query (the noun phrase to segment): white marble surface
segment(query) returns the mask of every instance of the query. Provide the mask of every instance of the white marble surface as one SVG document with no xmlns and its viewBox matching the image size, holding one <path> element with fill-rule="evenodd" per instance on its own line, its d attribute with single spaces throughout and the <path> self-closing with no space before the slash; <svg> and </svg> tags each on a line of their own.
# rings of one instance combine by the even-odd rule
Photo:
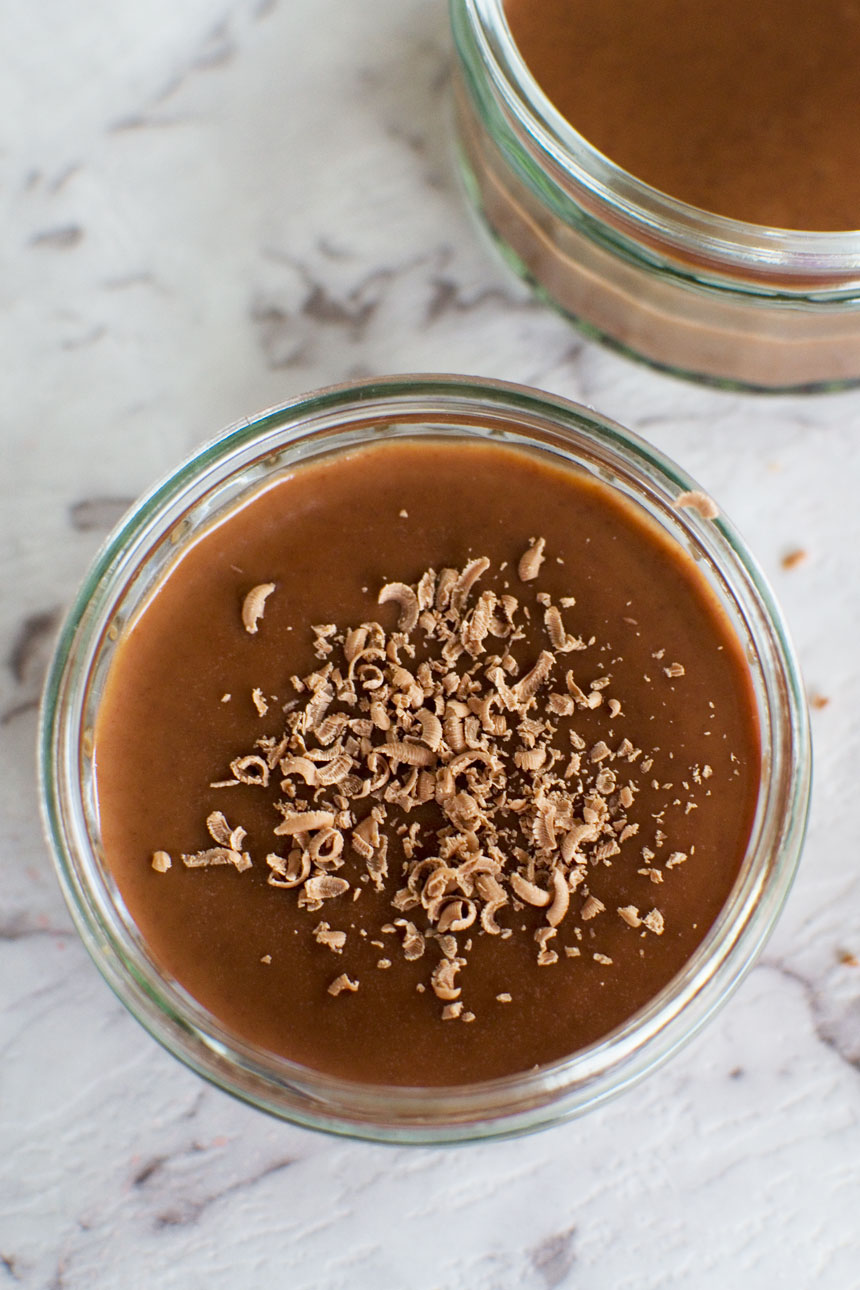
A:
<svg viewBox="0 0 860 1290">
<path fill-rule="evenodd" d="M 0 1290 L 285 1286 L 293 1290 L 553 1290 L 860 1287 L 860 967 L 860 879 L 854 814 L 860 758 L 860 592 L 860 392 L 814 399 L 728 396 L 665 379 L 587 343 L 527 296 L 487 254 L 461 202 L 448 144 L 448 32 L 443 0 L 4 0 L 0 7 L 0 186 L 4 211 L 0 274 L 3 562 L 0 781 Z M 810 690 L 831 700 L 813 713 L 818 773 L 810 834 L 800 878 L 763 962 L 707 1032 L 655 1077 L 605 1109 L 569 1126 L 513 1143 L 446 1151 L 345 1144 L 273 1122 L 203 1085 L 157 1047 L 112 997 L 72 932 L 40 833 L 32 768 L 36 699 L 54 625 L 97 546 L 128 500 L 224 423 L 313 387 L 365 373 L 453 369 L 532 382 L 592 404 L 641 431 L 696 473 L 742 528 L 775 584 L 792 626 Z M 798 545 L 810 559 L 788 573 L 779 561 Z"/>
</svg>

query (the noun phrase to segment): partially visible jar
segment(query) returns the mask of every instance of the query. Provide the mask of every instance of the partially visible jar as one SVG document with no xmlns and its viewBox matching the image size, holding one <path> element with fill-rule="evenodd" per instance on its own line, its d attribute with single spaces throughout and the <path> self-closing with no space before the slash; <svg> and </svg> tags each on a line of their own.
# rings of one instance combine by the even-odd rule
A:
<svg viewBox="0 0 860 1290">
<path fill-rule="evenodd" d="M 588 333 L 663 370 L 718 386 L 768 391 L 810 392 L 836 389 L 860 382 L 860 232 L 790 231 L 745 223 L 706 212 L 662 194 L 614 164 L 580 135 L 543 94 L 513 42 L 501 0 L 451 0 L 451 17 L 457 56 L 454 91 L 460 153 L 468 194 L 508 263 L 544 297 Z"/>
</svg>

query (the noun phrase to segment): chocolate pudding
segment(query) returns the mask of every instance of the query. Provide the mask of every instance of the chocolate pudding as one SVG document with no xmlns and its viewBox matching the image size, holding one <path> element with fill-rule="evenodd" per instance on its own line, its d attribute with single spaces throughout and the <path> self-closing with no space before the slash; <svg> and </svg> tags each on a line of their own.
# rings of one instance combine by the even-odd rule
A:
<svg viewBox="0 0 860 1290">
<path fill-rule="evenodd" d="M 248 497 L 183 550 L 117 644 L 93 736 L 102 849 L 128 909 L 157 962 L 235 1035 L 316 1070 L 381 1085 L 453 1085 L 511 1074 L 567 1056 L 626 1021 L 678 973 L 726 903 L 745 853 L 759 789 L 760 745 L 752 682 L 743 650 L 695 561 L 620 493 L 586 473 L 509 446 L 439 440 L 388 440 L 300 465 Z"/>
<path fill-rule="evenodd" d="M 762 0 L 752 5 L 735 0 L 650 0 L 646 6 L 615 0 L 505 0 L 505 12 L 514 38 L 530 71 L 554 105 L 586 139 L 626 171 L 665 193 L 701 209 L 751 223 L 790 229 L 828 231 L 860 229 L 860 120 L 852 107 L 860 96 L 860 6 L 852 0 L 823 0 L 815 5 L 795 0 Z"/>
</svg>

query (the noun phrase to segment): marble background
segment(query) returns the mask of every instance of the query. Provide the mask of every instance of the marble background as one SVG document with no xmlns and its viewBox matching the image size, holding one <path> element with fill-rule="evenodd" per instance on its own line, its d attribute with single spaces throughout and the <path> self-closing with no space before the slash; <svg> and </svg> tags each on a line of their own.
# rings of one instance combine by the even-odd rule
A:
<svg viewBox="0 0 860 1290">
<path fill-rule="evenodd" d="M 0 639 L 0 1290 L 104 1290 L 115 1287 L 466 1290 L 630 1290 L 860 1287 L 860 876 L 854 815 L 859 757 L 860 392 L 816 398 L 755 398 L 702 390 L 646 371 L 583 340 L 526 294 L 487 253 L 464 207 L 451 156 L 448 92 L 449 38 L 441 0 L 0 0 L 0 335 L 2 601 Z M 812 695 L 817 777 L 809 843 L 791 901 L 763 960 L 728 1007 L 694 1044 L 636 1091 L 583 1120 L 524 1141 L 452 1150 L 394 1149 L 333 1141 L 271 1121 L 203 1085 L 158 1048 L 112 997 L 72 931 L 40 832 L 32 765 L 37 698 L 54 627 L 99 543 L 133 497 L 225 423 L 303 391 L 360 374 L 452 369 L 533 383 L 597 406 L 675 455 L 724 504 L 758 554 L 786 609 Z M 806 563 L 785 571 L 780 560 L 796 546 L 809 552 Z"/>
</svg>

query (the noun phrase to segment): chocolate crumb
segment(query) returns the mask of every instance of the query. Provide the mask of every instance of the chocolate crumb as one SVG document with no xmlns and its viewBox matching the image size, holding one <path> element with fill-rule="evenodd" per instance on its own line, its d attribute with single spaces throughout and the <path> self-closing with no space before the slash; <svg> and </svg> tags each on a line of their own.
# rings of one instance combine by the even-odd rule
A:
<svg viewBox="0 0 860 1290">
<path fill-rule="evenodd" d="M 645 917 L 642 921 L 644 926 L 657 935 L 661 935 L 664 930 L 664 921 L 662 913 L 656 909 L 652 909 Z"/>
<path fill-rule="evenodd" d="M 794 548 L 786 553 L 781 560 L 781 565 L 784 570 L 789 571 L 807 562 L 809 558 L 809 554 L 807 550 L 803 548 Z"/>
<path fill-rule="evenodd" d="M 314 937 L 317 943 L 322 945 L 337 953 L 341 953 L 346 943 L 347 937 L 346 932 L 339 930 L 333 930 L 327 922 L 321 921 L 314 929 Z"/>
<path fill-rule="evenodd" d="M 674 505 L 676 509 L 692 509 L 702 518 L 707 520 L 717 518 L 720 513 L 719 507 L 708 495 L 698 489 L 681 493 L 675 500 Z"/>
<path fill-rule="evenodd" d="M 359 988 L 359 982 L 351 979 L 346 973 L 342 973 L 330 983 L 327 989 L 328 993 L 333 996 L 337 996 L 345 991 L 352 992 L 356 992 Z"/>
<path fill-rule="evenodd" d="M 589 921 L 605 910 L 605 905 L 599 899 L 590 894 L 582 906 L 581 913 L 581 918 L 585 921 Z"/>
</svg>

